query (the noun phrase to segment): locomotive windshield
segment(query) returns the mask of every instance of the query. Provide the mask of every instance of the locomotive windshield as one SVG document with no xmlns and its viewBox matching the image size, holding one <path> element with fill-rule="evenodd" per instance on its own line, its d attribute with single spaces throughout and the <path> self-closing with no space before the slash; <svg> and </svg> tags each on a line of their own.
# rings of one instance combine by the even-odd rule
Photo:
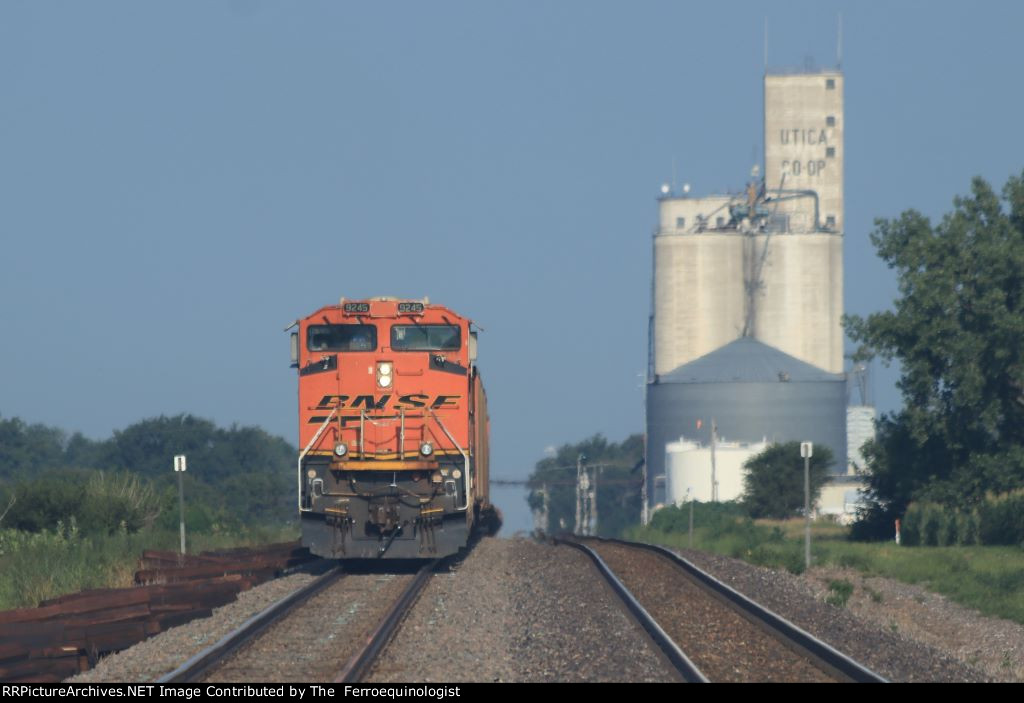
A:
<svg viewBox="0 0 1024 703">
<path fill-rule="evenodd" d="M 372 325 L 350 324 L 330 324 L 328 325 L 310 325 L 307 331 L 307 345 L 309 351 L 372 351 L 376 349 L 377 343 L 376 327 Z"/>
<path fill-rule="evenodd" d="M 461 346 L 460 327 L 453 325 L 394 325 L 391 329 L 391 348 L 400 351 L 452 351 L 459 350 Z"/>
</svg>

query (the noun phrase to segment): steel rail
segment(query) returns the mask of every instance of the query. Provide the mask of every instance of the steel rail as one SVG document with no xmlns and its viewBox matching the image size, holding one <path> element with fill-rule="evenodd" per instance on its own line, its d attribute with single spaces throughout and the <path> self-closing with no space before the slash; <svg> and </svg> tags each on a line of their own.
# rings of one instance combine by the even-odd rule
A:
<svg viewBox="0 0 1024 703">
<path fill-rule="evenodd" d="M 708 683 L 709 681 L 618 578 L 596 552 L 585 545 L 575 541 L 556 539 L 556 544 L 563 544 L 580 550 L 592 560 L 598 570 L 622 601 L 631 615 L 663 653 L 669 662 L 687 683 Z"/>
<path fill-rule="evenodd" d="M 362 649 L 350 658 L 346 665 L 334 680 L 334 683 L 354 683 L 362 681 L 369 672 L 376 660 L 385 648 L 404 617 L 413 605 L 428 582 L 433 571 L 441 560 L 433 560 L 421 567 L 414 578 L 388 611 L 376 628 L 368 637 Z"/>
<path fill-rule="evenodd" d="M 866 683 L 888 683 L 887 679 L 859 663 L 803 629 L 747 597 L 698 567 L 675 552 L 659 545 L 608 538 L 591 538 L 598 541 L 646 550 L 668 559 L 700 586 L 728 604 L 747 619 L 781 640 L 788 646 L 811 659 L 816 665 L 846 681 Z"/>
<path fill-rule="evenodd" d="M 298 605 L 337 581 L 342 575 L 341 566 L 335 566 L 310 583 L 276 602 L 250 618 L 241 625 L 214 644 L 195 655 L 176 669 L 157 679 L 157 683 L 185 683 L 197 681 L 219 664 L 228 658 L 290 612 Z"/>
</svg>

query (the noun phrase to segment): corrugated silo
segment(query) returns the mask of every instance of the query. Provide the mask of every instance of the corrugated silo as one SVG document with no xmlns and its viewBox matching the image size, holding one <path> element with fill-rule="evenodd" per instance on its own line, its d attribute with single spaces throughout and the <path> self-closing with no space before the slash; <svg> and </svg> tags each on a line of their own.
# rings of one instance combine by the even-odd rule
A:
<svg viewBox="0 0 1024 703">
<path fill-rule="evenodd" d="M 647 390 L 647 470 L 650 477 L 665 474 L 665 446 L 682 436 L 709 444 L 712 418 L 720 435 L 739 442 L 810 440 L 817 446 L 829 446 L 836 460 L 832 472 L 844 474 L 846 451 L 846 383 L 844 374 L 831 374 L 751 338 L 740 338 L 657 379 Z M 665 496 L 650 495 L 652 503 L 665 501 Z"/>
</svg>

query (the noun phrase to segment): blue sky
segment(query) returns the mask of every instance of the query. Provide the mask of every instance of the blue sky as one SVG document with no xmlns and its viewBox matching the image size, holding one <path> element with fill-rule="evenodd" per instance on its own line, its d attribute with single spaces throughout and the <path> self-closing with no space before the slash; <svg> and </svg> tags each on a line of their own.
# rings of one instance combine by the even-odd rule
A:
<svg viewBox="0 0 1024 703">
<path fill-rule="evenodd" d="M 1024 9 L 1021 3 L 661 2 L 213 2 L 56 2 L 5 0 L 0 9 L 0 413 L 100 437 L 147 416 L 189 412 L 223 423 L 255 424 L 295 441 L 295 375 L 288 365 L 287 323 L 341 296 L 427 296 L 476 319 L 482 327 L 481 358 L 492 409 L 494 474 L 524 478 L 545 448 L 601 432 L 615 441 L 641 429 L 651 248 L 658 186 L 676 173 L 697 195 L 740 187 L 760 153 L 765 18 L 771 67 L 835 65 L 837 15 L 842 12 L 846 113 L 846 309 L 861 315 L 890 306 L 897 286 L 867 240 L 874 220 L 913 207 L 937 219 L 977 174 L 999 186 L 1024 167 L 1019 45 Z M 874 392 L 883 410 L 899 407 L 894 372 L 875 366 Z M 508 506 L 512 526 L 527 527 L 526 510 Z"/>
</svg>

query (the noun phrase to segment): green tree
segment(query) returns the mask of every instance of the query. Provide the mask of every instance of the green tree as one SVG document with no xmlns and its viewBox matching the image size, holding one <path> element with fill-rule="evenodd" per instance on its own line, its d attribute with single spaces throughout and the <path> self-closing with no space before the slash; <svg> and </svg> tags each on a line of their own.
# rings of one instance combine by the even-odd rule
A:
<svg viewBox="0 0 1024 703">
<path fill-rule="evenodd" d="M 900 516 L 913 498 L 962 507 L 978 503 L 987 492 L 1003 492 L 1024 486 L 1024 177 L 1011 177 L 999 197 L 983 179 L 973 179 L 970 197 L 956 197 L 953 210 L 936 226 L 917 211 L 904 212 L 897 220 L 878 220 L 871 238 L 880 256 L 898 275 L 899 295 L 892 310 L 861 317 L 847 316 L 844 323 L 850 337 L 861 344 L 856 357 L 899 361 L 904 409 L 880 418 L 877 439 L 867 449 L 871 506 L 860 525 L 864 535 Z"/>
<path fill-rule="evenodd" d="M 199 482 L 193 490 L 200 490 L 204 486 L 215 487 L 219 490 L 205 493 L 211 502 L 211 508 L 246 522 L 266 520 L 284 521 L 293 519 L 296 509 L 294 465 L 297 450 L 284 440 L 270 435 L 260 428 L 232 426 L 228 429 L 219 428 L 212 422 L 187 414 L 168 417 L 162 416 L 141 421 L 115 433 L 112 439 L 91 455 L 104 461 L 104 466 L 136 472 L 165 484 L 174 481 L 170 460 L 176 454 L 188 455 L 188 480 Z"/>
<path fill-rule="evenodd" d="M 73 514 L 82 529 L 108 530 L 124 522 L 130 531 L 151 522 L 159 512 L 161 523 L 177 520 L 177 487 L 170 460 L 174 454 L 187 453 L 189 470 L 185 478 L 187 503 L 203 513 L 202 524 L 227 525 L 234 523 L 285 522 L 293 520 L 296 514 L 295 458 L 298 451 L 286 441 L 255 427 L 220 428 L 210 421 L 184 414 L 145 419 L 115 433 L 108 440 L 91 440 L 76 432 L 68 439 L 64 431 L 42 425 L 30 425 L 17 418 L 0 420 L 0 513 L 14 500 L 4 524 L 31 531 L 50 529 L 59 521 L 66 523 Z M 159 496 L 157 509 L 142 508 L 136 503 L 141 491 Z"/>
<path fill-rule="evenodd" d="M 38 424 L 29 425 L 17 417 L 9 419 L 0 418 L 0 480 L 17 478 L 37 473 L 42 470 L 62 466 L 65 437 L 61 430 Z"/>
<path fill-rule="evenodd" d="M 793 516 L 804 507 L 804 462 L 800 453 L 800 442 L 792 441 L 780 444 L 772 444 L 763 451 L 747 460 L 744 465 L 747 471 L 744 477 L 744 494 L 742 500 L 752 518 L 764 517 L 781 519 Z M 810 488 L 812 505 L 817 499 L 822 487 L 828 480 L 829 468 L 834 463 L 832 451 L 826 446 L 815 446 L 809 465 Z"/>
<path fill-rule="evenodd" d="M 160 512 L 159 498 L 150 483 L 130 474 L 113 474 L 75 469 L 56 469 L 15 483 L 10 490 L 17 499 L 10 507 L 5 525 L 21 530 L 33 532 L 57 529 L 59 524 L 66 527 L 73 523 L 83 532 L 89 534 L 110 534 L 122 529 L 132 533 L 152 523 Z"/>
</svg>

